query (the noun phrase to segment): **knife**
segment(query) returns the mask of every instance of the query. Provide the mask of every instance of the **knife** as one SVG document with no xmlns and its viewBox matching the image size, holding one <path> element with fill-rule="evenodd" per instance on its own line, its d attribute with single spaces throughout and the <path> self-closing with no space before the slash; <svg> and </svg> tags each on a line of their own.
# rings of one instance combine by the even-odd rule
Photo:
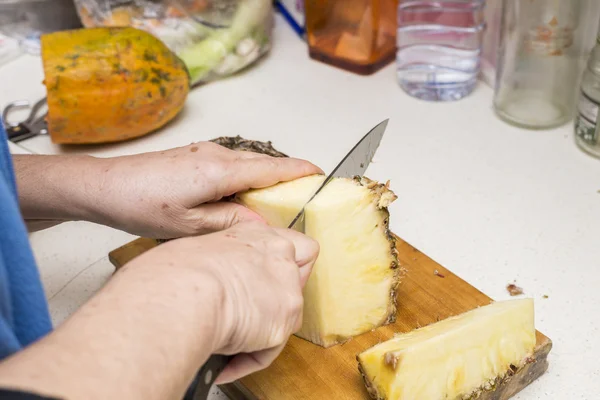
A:
<svg viewBox="0 0 600 400">
<path fill-rule="evenodd" d="M 346 155 L 338 164 L 325 180 L 304 205 L 288 227 L 290 230 L 299 220 L 303 220 L 305 208 L 315 197 L 334 177 L 351 178 L 357 176 L 362 177 L 369 165 L 379 145 L 387 127 L 389 119 L 386 119 L 370 130 Z"/>
<path fill-rule="evenodd" d="M 379 146 L 388 124 L 389 119 L 386 119 L 370 130 L 344 157 L 327 177 L 321 185 L 312 195 L 292 221 L 287 229 L 292 229 L 299 220 L 303 221 L 305 208 L 330 181 L 335 177 L 351 178 L 357 176 L 362 177 L 369 165 L 375 153 Z M 234 356 L 220 355 L 212 355 L 200 369 L 185 395 L 184 400 L 206 400 L 213 384 L 217 377 Z"/>
</svg>

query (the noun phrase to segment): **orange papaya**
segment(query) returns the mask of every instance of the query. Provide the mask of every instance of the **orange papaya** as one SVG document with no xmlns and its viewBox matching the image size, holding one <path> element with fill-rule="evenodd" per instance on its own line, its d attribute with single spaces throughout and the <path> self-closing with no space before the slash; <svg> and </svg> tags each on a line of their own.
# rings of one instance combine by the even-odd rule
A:
<svg viewBox="0 0 600 400">
<path fill-rule="evenodd" d="M 51 140 L 58 144 L 88 144 L 118 142 L 146 135 L 164 126 L 182 110 L 190 89 L 190 76 L 184 63 L 160 40 L 147 32 L 129 27 L 105 27 L 70 30 L 51 33 L 41 36 L 41 56 L 44 70 L 48 109 L 47 120 L 48 130 Z"/>
</svg>

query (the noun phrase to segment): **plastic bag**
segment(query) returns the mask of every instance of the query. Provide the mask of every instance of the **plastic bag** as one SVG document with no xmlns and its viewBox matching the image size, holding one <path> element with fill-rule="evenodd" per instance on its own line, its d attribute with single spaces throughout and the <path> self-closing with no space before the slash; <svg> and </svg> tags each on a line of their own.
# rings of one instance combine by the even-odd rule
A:
<svg viewBox="0 0 600 400">
<path fill-rule="evenodd" d="M 204 83 L 234 74 L 252 64 L 271 49 L 273 18 L 272 0 L 74 0 L 84 27 L 130 26 L 144 30 L 159 38 L 184 61 L 190 73 L 192 84 Z"/>
</svg>

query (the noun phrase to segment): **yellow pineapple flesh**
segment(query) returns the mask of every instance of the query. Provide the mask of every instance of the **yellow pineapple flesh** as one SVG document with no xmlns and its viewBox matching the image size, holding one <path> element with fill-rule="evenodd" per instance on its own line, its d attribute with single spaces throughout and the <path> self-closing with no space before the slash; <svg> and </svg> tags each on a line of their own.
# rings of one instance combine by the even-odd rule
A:
<svg viewBox="0 0 600 400">
<path fill-rule="evenodd" d="M 304 307 L 302 328 L 296 335 L 324 347 L 329 347 L 393 321 L 396 313 L 395 292 L 399 279 L 398 263 L 393 236 L 389 232 L 389 215 L 387 206 L 397 198 L 387 186 L 364 178 L 351 179 L 335 178 L 306 206 L 303 222 L 294 227 L 320 243 L 320 253 L 304 291 Z M 325 176 L 315 175 L 277 184 L 271 187 L 238 194 L 237 201 L 261 215 L 273 227 L 287 227 L 309 198 L 324 180 Z"/>
<path fill-rule="evenodd" d="M 359 367 L 369 393 L 376 400 L 453 400 L 475 398 L 480 391 L 492 389 L 496 382 L 524 365 L 533 354 L 536 341 L 534 322 L 534 305 L 532 299 L 519 299 L 493 303 L 401 335 L 379 344 L 361 353 L 358 357 Z"/>
</svg>

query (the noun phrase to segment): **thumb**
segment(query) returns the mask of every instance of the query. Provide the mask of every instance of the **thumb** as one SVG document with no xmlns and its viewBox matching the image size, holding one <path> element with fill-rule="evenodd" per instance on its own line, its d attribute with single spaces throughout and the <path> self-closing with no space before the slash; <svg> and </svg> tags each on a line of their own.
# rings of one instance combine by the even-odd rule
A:
<svg viewBox="0 0 600 400">
<path fill-rule="evenodd" d="M 239 204 L 226 202 L 218 202 L 201 205 L 192 209 L 191 219 L 193 220 L 196 232 L 199 234 L 204 234 L 228 229 L 232 226 L 242 222 L 255 221 L 266 223 L 258 214 Z"/>
</svg>

